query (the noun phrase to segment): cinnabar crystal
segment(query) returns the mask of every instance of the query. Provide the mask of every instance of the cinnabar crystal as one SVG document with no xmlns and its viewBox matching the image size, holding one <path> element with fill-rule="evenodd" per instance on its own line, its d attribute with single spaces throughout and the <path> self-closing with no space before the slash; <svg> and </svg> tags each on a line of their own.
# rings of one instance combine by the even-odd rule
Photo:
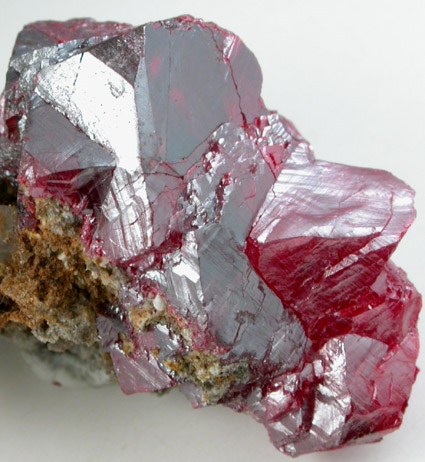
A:
<svg viewBox="0 0 425 462">
<path fill-rule="evenodd" d="M 212 24 L 186 16 L 136 27 L 85 20 L 33 23 L 18 35 L 0 105 L 0 157 L 3 181 L 18 189 L 18 233 L 59 233 L 46 210 L 65 210 L 61 216 L 78 222 L 78 235 L 84 247 L 81 259 L 87 281 L 72 283 L 97 303 L 93 318 L 105 353 L 112 359 L 114 371 L 124 393 L 147 392 L 179 387 L 195 407 L 219 403 L 252 415 L 266 426 L 274 446 L 292 456 L 376 439 L 400 425 L 416 373 L 415 363 L 418 351 L 417 319 L 422 300 L 403 272 L 388 260 L 415 217 L 412 189 L 387 172 L 316 161 L 310 146 L 289 121 L 265 107 L 260 96 L 262 76 L 256 59 L 237 36 Z M 36 322 L 27 312 L 19 318 L 15 311 L 1 315 L 9 322 L 25 322 L 40 342 L 52 342 L 54 315 Z M 23 303 L 4 280 L 0 288 L 24 314 Z M 67 251 L 48 254 L 60 265 L 69 265 Z M 108 296 L 97 296 L 92 286 L 109 288 Z M 12 251 L 9 244 L 0 245 L 1 256 Z M 75 331 L 66 341 L 78 343 Z"/>
</svg>

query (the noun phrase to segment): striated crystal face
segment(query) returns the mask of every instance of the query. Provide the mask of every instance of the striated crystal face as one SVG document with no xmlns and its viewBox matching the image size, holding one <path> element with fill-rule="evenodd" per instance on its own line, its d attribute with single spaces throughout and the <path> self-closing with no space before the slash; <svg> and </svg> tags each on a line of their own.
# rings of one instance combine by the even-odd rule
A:
<svg viewBox="0 0 425 462">
<path fill-rule="evenodd" d="M 291 455 L 377 440 L 400 424 L 417 371 L 418 338 L 416 324 L 422 300 L 403 272 L 388 260 L 415 217 L 412 189 L 387 172 L 350 167 L 316 160 L 310 147 L 289 121 L 264 107 L 260 94 L 262 78 L 256 58 L 235 35 L 209 23 L 186 16 L 136 27 L 85 20 L 34 23 L 18 35 L 0 105 L 0 159 L 2 181 L 19 184 L 20 228 L 37 227 L 33 203 L 38 199 L 54 199 L 70 208 L 81 221 L 81 237 L 87 257 L 110 263 L 124 275 L 118 297 L 97 311 L 96 324 L 104 352 L 109 354 L 118 380 L 124 393 L 159 391 L 178 386 L 195 407 L 219 403 L 252 415 L 265 426 L 275 447 Z M 2 244 L 1 253 L 11 251 Z"/>
</svg>

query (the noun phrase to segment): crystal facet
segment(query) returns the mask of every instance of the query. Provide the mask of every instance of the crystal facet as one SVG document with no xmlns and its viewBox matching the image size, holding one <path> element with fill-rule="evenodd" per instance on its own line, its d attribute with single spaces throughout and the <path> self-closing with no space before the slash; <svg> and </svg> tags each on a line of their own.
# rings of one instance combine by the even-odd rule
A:
<svg viewBox="0 0 425 462">
<path fill-rule="evenodd" d="M 52 251 L 33 246 L 66 272 L 73 265 L 77 300 L 85 292 L 79 315 L 98 332 L 104 353 L 110 356 L 116 376 L 124 393 L 159 391 L 178 386 L 196 408 L 217 403 L 251 414 L 266 427 L 274 446 L 291 455 L 377 440 L 400 424 L 417 371 L 418 338 L 416 324 L 422 300 L 403 272 L 388 260 L 414 219 L 413 190 L 387 172 L 316 161 L 311 148 L 288 120 L 265 108 L 260 95 L 262 77 L 256 58 L 235 35 L 210 23 L 186 16 L 133 28 L 128 25 L 80 20 L 32 23 L 19 34 L 10 63 L 6 87 L 0 101 L 0 179 L 11 190 L 18 189 L 18 240 L 50 235 Z M 16 273 L 12 263 L 3 270 L 0 291 L 12 307 L 0 312 L 0 327 L 21 322 L 53 352 L 73 350 L 78 345 L 93 346 L 93 336 L 72 334 L 61 316 L 43 317 L 44 299 L 36 318 L 12 289 L 6 272 Z M 0 256 L 3 261 L 14 251 L 7 238 L 13 222 L 13 199 L 0 206 L 1 229 Z M 73 246 L 74 261 L 56 240 L 63 235 Z M 77 232 L 64 231 L 63 221 Z M 76 276 L 82 266 L 82 281 Z"/>
</svg>

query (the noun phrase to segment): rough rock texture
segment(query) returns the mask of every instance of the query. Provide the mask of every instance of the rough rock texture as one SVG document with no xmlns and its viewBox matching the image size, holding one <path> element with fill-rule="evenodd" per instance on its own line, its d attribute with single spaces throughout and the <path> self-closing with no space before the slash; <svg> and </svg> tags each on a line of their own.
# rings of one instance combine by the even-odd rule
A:
<svg viewBox="0 0 425 462">
<path fill-rule="evenodd" d="M 0 321 L 6 334 L 39 342 L 27 348 L 52 365 L 61 351 L 75 359 L 58 365 L 82 374 L 81 363 L 88 362 L 90 383 L 104 383 L 111 364 L 124 393 L 160 391 L 178 386 L 195 407 L 218 403 L 251 414 L 266 427 L 275 447 L 291 455 L 377 440 L 400 424 L 417 371 L 418 335 L 415 327 L 422 300 L 403 272 L 388 260 L 414 218 L 413 190 L 387 172 L 343 166 L 315 160 L 311 148 L 288 120 L 265 108 L 260 96 L 262 74 L 254 56 L 235 35 L 212 24 L 186 16 L 136 27 L 85 20 L 34 23 L 18 35 L 0 105 L 0 194 L 0 292 L 3 298 Z"/>
</svg>

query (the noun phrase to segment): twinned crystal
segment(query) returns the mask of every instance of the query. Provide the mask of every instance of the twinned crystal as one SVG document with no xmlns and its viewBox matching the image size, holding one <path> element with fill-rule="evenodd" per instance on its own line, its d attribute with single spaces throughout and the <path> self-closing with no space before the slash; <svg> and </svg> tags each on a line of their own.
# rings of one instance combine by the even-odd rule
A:
<svg viewBox="0 0 425 462">
<path fill-rule="evenodd" d="M 275 447 L 291 456 L 355 443 L 375 441 L 400 425 L 417 371 L 418 337 L 416 325 L 422 300 L 403 272 L 388 260 L 414 219 L 413 190 L 387 172 L 316 161 L 311 148 L 288 120 L 265 108 L 260 96 L 262 75 L 255 57 L 235 35 L 210 23 L 186 16 L 133 28 L 128 25 L 81 20 L 33 23 L 18 35 L 0 104 L 1 203 L 0 208 L 0 325 L 4 334 L 16 338 L 34 361 L 65 369 L 95 385 L 116 379 L 125 393 L 161 391 L 178 386 L 196 408 L 218 403 L 252 415 L 265 426 Z"/>
</svg>

